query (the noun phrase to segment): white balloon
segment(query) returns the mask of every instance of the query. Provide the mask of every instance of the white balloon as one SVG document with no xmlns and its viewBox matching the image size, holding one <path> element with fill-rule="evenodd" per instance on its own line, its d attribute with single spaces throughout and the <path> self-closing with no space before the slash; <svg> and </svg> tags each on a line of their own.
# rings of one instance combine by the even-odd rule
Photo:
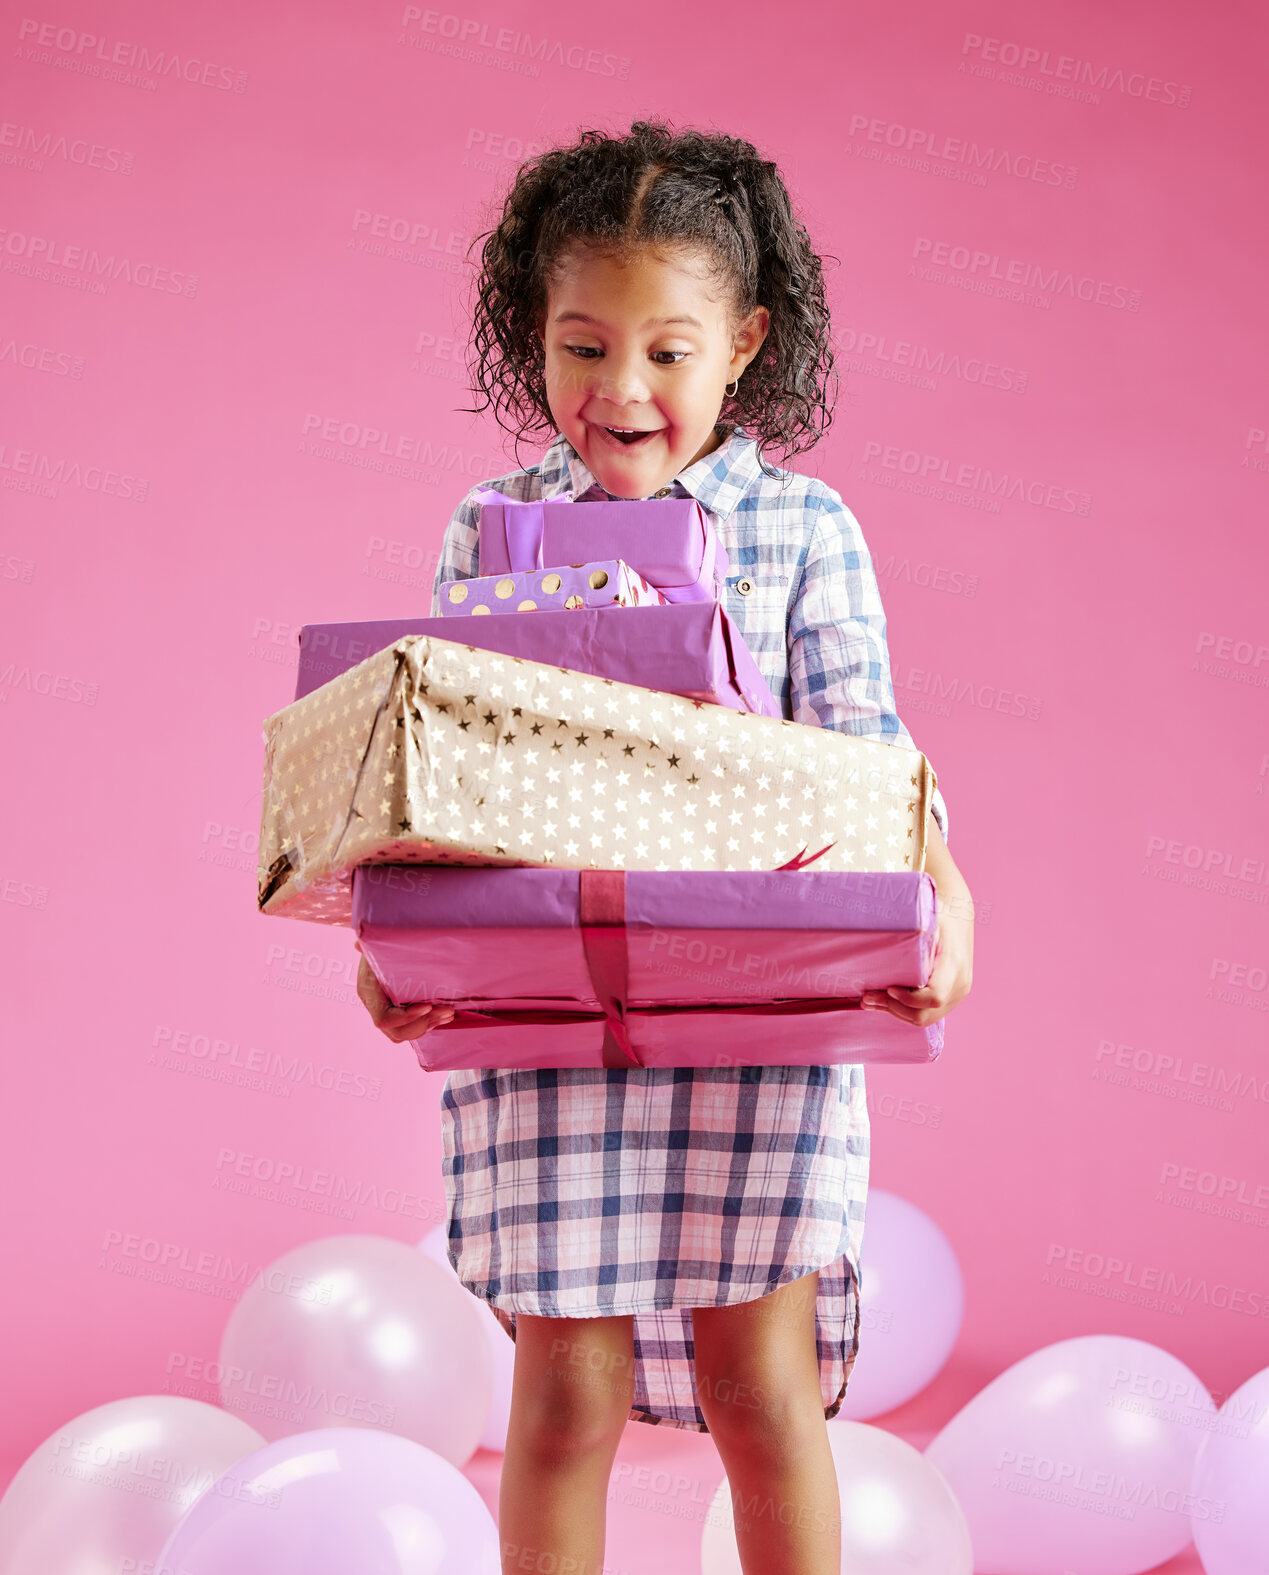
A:
<svg viewBox="0 0 1269 1575">
<path fill-rule="evenodd" d="M 329 1427 L 368 1427 L 413 1439 L 461 1469 L 475 1451 L 488 1417 L 492 1394 L 492 1362 L 473 1298 L 430 1258 L 410 1244 L 391 1238 L 352 1233 L 310 1240 L 271 1263 L 246 1290 L 229 1317 L 221 1342 L 223 1404 L 251 1417 L 268 1440 Z"/>
<path fill-rule="evenodd" d="M 1189 1510 L 1194 1539 L 1206 1575 L 1269 1575 L 1269 1368 L 1264 1368 L 1247 1380 L 1224 1402 L 1198 1447 L 1191 1487 Z"/>
<path fill-rule="evenodd" d="M 156 1394 L 116 1399 L 71 1419 L 38 1445 L 19 1469 L 0 1500 L 0 1570 L 5 1575 L 116 1575 L 126 1569 L 150 1569 L 176 1525 L 226 1470 L 261 1447 L 266 1440 L 246 1422 L 219 1407 L 186 1397 Z"/>
<path fill-rule="evenodd" d="M 882 1429 L 851 1421 L 836 1423 L 827 1427 L 841 1501 L 842 1575 L 973 1575 L 973 1557 L 968 1526 L 951 1490 L 941 1474 L 911 1445 Z M 743 1575 L 734 1530 L 730 1484 L 724 1475 L 706 1515 L 701 1548 L 701 1575 Z M 776 1516 L 787 1507 L 759 1499 L 755 1511 Z"/>
<path fill-rule="evenodd" d="M 964 1279 L 952 1244 L 936 1223 L 912 1202 L 875 1186 L 869 1190 L 860 1266 L 860 1345 L 837 1419 L 863 1421 L 891 1411 L 923 1390 L 945 1366 L 961 1330 L 964 1306 Z"/>
<path fill-rule="evenodd" d="M 925 1456 L 942 1471 L 964 1510 L 974 1540 L 977 1575 L 1137 1575 L 1177 1556 L 1192 1540 L 1187 1497 L 1197 1451 L 1216 1409 L 1196 1374 L 1164 1349 L 1125 1335 L 1082 1335 L 1041 1348 L 1006 1369 L 964 1406 L 926 1446 Z"/>
<path fill-rule="evenodd" d="M 496 1452 L 505 1453 L 512 1397 L 515 1343 L 507 1333 L 487 1302 L 463 1288 L 476 1307 L 481 1325 L 488 1339 L 493 1373 L 493 1393 L 489 1416 L 480 1439 L 480 1446 Z M 443 1221 L 419 1241 L 419 1247 L 457 1279 L 457 1275 L 449 1261 L 447 1227 Z"/>
</svg>

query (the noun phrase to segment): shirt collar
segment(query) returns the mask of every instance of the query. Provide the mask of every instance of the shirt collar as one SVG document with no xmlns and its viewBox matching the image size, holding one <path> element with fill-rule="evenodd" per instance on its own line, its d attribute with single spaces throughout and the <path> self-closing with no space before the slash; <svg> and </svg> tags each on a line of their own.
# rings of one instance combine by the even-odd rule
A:
<svg viewBox="0 0 1269 1575">
<path fill-rule="evenodd" d="M 714 518 L 727 519 L 762 470 L 757 442 L 739 425 L 735 425 L 717 449 L 683 468 L 671 483 L 671 495 L 694 497 Z M 539 467 L 543 500 L 567 494 L 580 501 L 589 492 L 593 496 L 586 501 L 605 500 L 612 496 L 601 486 L 568 439 L 560 431 L 546 451 Z"/>
</svg>

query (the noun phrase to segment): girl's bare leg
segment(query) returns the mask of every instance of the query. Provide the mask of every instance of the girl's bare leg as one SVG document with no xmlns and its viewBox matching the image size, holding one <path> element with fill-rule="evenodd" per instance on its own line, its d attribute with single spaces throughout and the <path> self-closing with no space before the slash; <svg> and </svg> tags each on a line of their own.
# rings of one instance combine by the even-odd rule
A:
<svg viewBox="0 0 1269 1575">
<path fill-rule="evenodd" d="M 613 1461 L 632 1403 L 635 1372 L 632 1315 L 590 1318 L 542 1317 L 517 1313 L 512 1402 L 500 1489 L 499 1522 L 503 1573 L 551 1571 L 555 1575 L 599 1575 L 603 1568 L 608 1485 Z"/>
<path fill-rule="evenodd" d="M 721 1456 L 731 1492 L 738 1550 L 744 1575 L 839 1575 L 841 1564 L 840 1499 L 824 1415 L 815 1338 L 815 1308 L 818 1279 L 817 1271 L 757 1299 L 729 1307 L 693 1308 L 697 1398 Z"/>
</svg>

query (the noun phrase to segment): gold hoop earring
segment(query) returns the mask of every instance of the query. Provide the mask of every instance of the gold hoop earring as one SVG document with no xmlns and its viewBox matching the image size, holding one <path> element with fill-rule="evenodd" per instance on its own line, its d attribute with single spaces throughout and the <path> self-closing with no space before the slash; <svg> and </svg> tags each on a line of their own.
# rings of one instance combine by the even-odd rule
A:
<svg viewBox="0 0 1269 1575">
<path fill-rule="evenodd" d="M 734 397 L 738 390 L 738 377 L 732 380 L 734 386 L 725 388 L 724 392 L 729 397 Z"/>
</svg>

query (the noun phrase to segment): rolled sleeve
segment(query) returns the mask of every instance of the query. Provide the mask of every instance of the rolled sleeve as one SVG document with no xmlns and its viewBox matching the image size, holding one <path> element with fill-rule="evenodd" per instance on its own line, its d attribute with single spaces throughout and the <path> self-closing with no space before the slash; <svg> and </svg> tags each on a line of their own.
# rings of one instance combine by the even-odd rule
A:
<svg viewBox="0 0 1269 1575">
<path fill-rule="evenodd" d="M 445 531 L 433 586 L 432 603 L 432 617 L 441 616 L 440 587 L 444 581 L 476 577 L 478 561 L 478 532 L 479 506 L 472 498 L 473 487 L 457 506 Z"/>
<path fill-rule="evenodd" d="M 869 550 L 857 520 L 836 492 L 825 486 L 788 626 L 789 664 L 793 720 L 912 748 L 917 747 L 895 708 L 883 606 Z M 947 842 L 948 814 L 941 790 L 935 786 L 931 810 Z"/>
</svg>

